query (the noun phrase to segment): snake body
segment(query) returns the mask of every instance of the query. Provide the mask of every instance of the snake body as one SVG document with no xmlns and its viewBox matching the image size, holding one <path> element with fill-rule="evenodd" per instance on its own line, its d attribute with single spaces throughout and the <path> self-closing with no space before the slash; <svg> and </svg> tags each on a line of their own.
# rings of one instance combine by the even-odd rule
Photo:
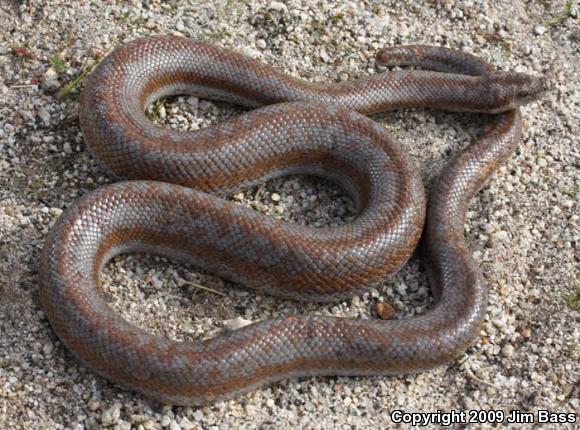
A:
<svg viewBox="0 0 580 430">
<path fill-rule="evenodd" d="M 450 361 L 477 337 L 484 315 L 488 293 L 463 237 L 464 215 L 469 201 L 498 165 L 513 151 L 520 134 L 519 105 L 538 98 L 545 91 L 545 80 L 517 73 L 495 72 L 478 58 L 450 49 L 417 46 L 386 48 L 376 59 L 384 65 L 415 65 L 432 70 L 396 70 L 341 84 L 315 84 L 292 78 L 263 63 L 217 47 L 180 38 L 165 36 L 139 39 L 119 47 L 100 63 L 87 81 L 80 107 L 80 123 L 91 152 L 108 171 L 127 180 L 92 191 L 65 212 L 50 231 L 40 263 L 40 299 L 53 329 L 72 353 L 102 376 L 165 403 L 197 405 L 229 397 L 284 378 L 317 375 L 368 375 L 416 372 Z M 426 264 L 437 305 L 423 315 L 398 321 L 357 320 L 319 316 L 291 316 L 261 321 L 207 340 L 179 342 L 155 336 L 126 322 L 109 308 L 98 285 L 99 270 L 116 254 L 132 252 L 151 252 L 191 263 L 251 288 L 286 297 L 322 301 L 336 300 L 365 290 L 402 266 L 420 240 L 427 205 L 417 167 L 381 126 L 362 115 L 402 107 L 424 107 L 494 113 L 482 138 L 462 152 L 437 181 L 429 199 L 425 241 Z M 280 222 L 219 197 L 289 172 L 325 176 L 346 188 L 358 205 L 356 220 L 340 227 L 318 229 Z M 267 105 L 221 124 L 193 132 L 169 130 L 153 124 L 144 113 L 146 106 L 160 97 L 183 93 L 255 107 Z"/>
</svg>

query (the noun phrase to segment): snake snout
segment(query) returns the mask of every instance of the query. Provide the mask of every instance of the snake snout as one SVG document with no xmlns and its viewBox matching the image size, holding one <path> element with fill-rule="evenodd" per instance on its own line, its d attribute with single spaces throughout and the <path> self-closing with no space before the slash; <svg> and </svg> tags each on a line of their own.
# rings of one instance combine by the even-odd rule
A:
<svg viewBox="0 0 580 430">
<path fill-rule="evenodd" d="M 489 76 L 491 89 L 490 95 L 492 95 L 491 100 L 490 112 L 495 113 L 504 112 L 540 99 L 549 91 L 550 87 L 549 80 L 543 76 L 537 77 L 522 73 L 512 72 L 497 72 Z"/>
</svg>

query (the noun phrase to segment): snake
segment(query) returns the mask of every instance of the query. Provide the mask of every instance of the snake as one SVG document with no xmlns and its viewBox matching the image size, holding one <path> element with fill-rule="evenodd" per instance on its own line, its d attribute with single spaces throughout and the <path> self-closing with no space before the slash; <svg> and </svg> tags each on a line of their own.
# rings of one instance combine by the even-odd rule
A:
<svg viewBox="0 0 580 430">
<path fill-rule="evenodd" d="M 101 61 L 87 79 L 80 102 L 79 121 L 90 152 L 102 167 L 120 181 L 93 190 L 65 210 L 50 230 L 39 261 L 39 300 L 56 335 L 74 356 L 99 375 L 123 387 L 165 404 L 202 405 L 236 396 L 283 379 L 327 375 L 387 375 L 420 372 L 453 360 L 477 339 L 486 311 L 488 289 L 464 238 L 465 213 L 472 198 L 504 160 L 513 152 L 521 136 L 521 105 L 540 99 L 548 88 L 547 78 L 496 70 L 474 55 L 448 48 L 418 45 L 386 47 L 378 52 L 376 63 L 391 68 L 364 78 L 336 83 L 316 83 L 293 77 L 261 61 L 217 46 L 175 36 L 152 36 L 133 40 L 116 48 Z M 100 271 L 117 254 L 154 253 L 203 269 L 258 292 L 298 300 L 333 302 L 368 290 L 398 271 L 416 249 L 422 236 L 421 248 L 435 304 L 419 315 L 388 320 L 343 318 L 318 315 L 289 315 L 260 321 L 204 339 L 177 341 L 149 333 L 122 318 L 110 308 L 99 282 Z M 454 158 L 426 194 L 417 165 L 396 140 L 368 114 L 403 108 L 428 108 L 488 114 L 483 134 Z M 233 193 L 288 174 L 318 175 L 339 185 L 356 203 L 356 217 L 342 226 L 318 228 L 283 222 L 227 199 Z M 253 108 L 227 121 L 194 131 L 174 130 L 155 124 L 146 114 L 147 107 L 157 100 L 182 93 Z"/>
</svg>

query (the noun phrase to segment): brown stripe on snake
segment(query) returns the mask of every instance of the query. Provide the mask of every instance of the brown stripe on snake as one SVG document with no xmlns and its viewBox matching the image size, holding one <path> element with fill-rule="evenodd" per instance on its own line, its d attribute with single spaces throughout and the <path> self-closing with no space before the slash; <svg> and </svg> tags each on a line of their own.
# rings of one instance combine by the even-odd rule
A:
<svg viewBox="0 0 580 430">
<path fill-rule="evenodd" d="M 49 234 L 40 263 L 40 299 L 54 330 L 69 349 L 96 372 L 117 383 L 166 403 L 198 405 L 229 397 L 284 378 L 318 375 L 370 375 L 420 371 L 450 361 L 476 338 L 486 309 L 487 291 L 463 237 L 464 214 L 470 199 L 518 142 L 521 121 L 517 106 L 539 98 L 546 89 L 545 80 L 517 73 L 495 72 L 484 61 L 457 51 L 431 47 L 396 47 L 380 51 L 377 61 L 386 65 L 414 65 L 436 71 L 413 70 L 393 71 L 341 84 L 315 84 L 292 78 L 267 65 L 220 48 L 175 37 L 138 38 L 114 51 L 96 68 L 86 84 L 80 108 L 80 122 L 91 152 L 112 175 L 136 180 L 109 185 L 88 194 L 63 214 Z M 395 271 L 409 258 L 421 235 L 425 213 L 424 191 L 414 163 L 379 125 L 360 114 L 402 107 L 429 107 L 482 112 L 506 112 L 491 118 L 482 138 L 467 148 L 443 173 L 430 195 L 424 246 L 427 267 L 436 300 L 435 308 L 417 317 L 390 321 L 345 319 L 319 316 L 296 316 L 265 320 L 203 341 L 176 342 L 146 333 L 112 312 L 99 290 L 98 273 L 112 256 L 126 252 L 152 252 L 191 263 L 246 286 L 282 296 L 321 301 L 336 300 L 368 288 Z M 352 222 L 336 228 L 318 229 L 283 223 L 218 197 L 287 173 L 319 174 L 340 183 L 358 203 L 358 215 Z M 156 98 L 183 92 L 253 106 L 274 102 L 291 102 L 267 106 L 212 127 L 189 133 L 156 127 L 144 114 L 145 106 Z"/>
</svg>

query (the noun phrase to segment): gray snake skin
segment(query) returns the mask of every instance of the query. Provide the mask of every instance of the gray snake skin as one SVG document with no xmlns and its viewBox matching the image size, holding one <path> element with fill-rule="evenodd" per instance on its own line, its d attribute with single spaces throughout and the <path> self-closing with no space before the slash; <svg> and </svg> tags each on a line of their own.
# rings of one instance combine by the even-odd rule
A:
<svg viewBox="0 0 580 430">
<path fill-rule="evenodd" d="M 93 191 L 65 211 L 50 232 L 40 262 L 40 300 L 54 331 L 72 353 L 100 375 L 167 404 L 199 405 L 229 397 L 284 378 L 318 375 L 369 375 L 417 372 L 452 360 L 477 337 L 486 309 L 487 289 L 466 245 L 463 233 L 464 215 L 469 202 L 499 164 L 509 156 L 519 140 L 521 124 L 518 106 L 539 98 L 546 90 L 545 80 L 518 73 L 496 72 L 476 57 L 446 48 L 415 46 L 387 48 L 379 53 L 377 62 L 386 65 L 414 65 L 428 70 L 398 70 L 340 84 L 315 84 L 292 78 L 261 62 L 213 46 L 181 38 L 163 36 L 135 40 L 115 50 L 99 64 L 86 83 L 80 107 L 80 123 L 92 154 L 111 173 L 126 180 Z M 322 301 L 337 300 L 362 291 L 400 269 L 415 248 L 424 229 L 425 212 L 424 255 L 436 305 L 426 313 L 412 318 L 386 321 L 310 316 L 292 316 L 262 321 L 203 341 L 179 342 L 155 336 L 126 322 L 109 308 L 99 287 L 98 274 L 110 258 L 121 253 L 150 252 L 190 263 L 248 287 L 289 298 Z M 409 107 L 428 107 L 451 110 L 492 113 L 483 137 L 463 151 L 445 170 L 429 194 L 428 206 L 416 165 L 382 127 L 362 114 Z M 358 206 L 357 219 L 341 227 L 316 229 L 281 222 L 219 197 L 288 173 L 318 174 L 337 182 L 351 194 Z M 147 105 L 161 97 L 184 93 L 253 107 L 268 105 L 215 126 L 193 132 L 169 130 L 154 124 L 143 114 Z"/>
</svg>

